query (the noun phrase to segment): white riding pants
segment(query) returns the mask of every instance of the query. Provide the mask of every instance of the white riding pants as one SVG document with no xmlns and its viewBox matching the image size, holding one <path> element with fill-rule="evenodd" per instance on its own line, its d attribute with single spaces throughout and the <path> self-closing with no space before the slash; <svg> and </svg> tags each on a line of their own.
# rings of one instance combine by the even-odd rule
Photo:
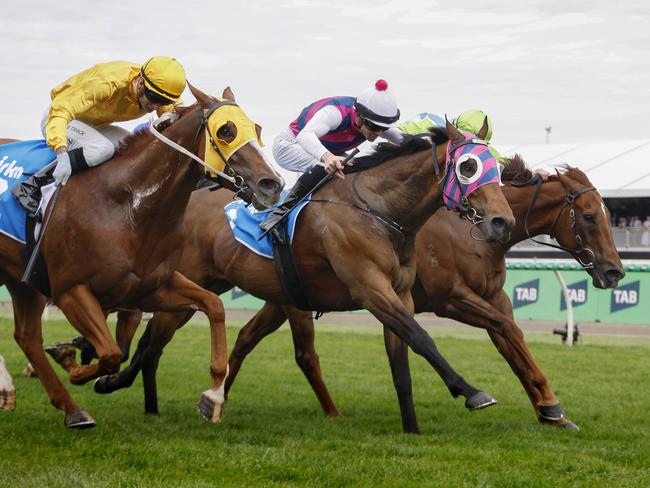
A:
<svg viewBox="0 0 650 488">
<path fill-rule="evenodd" d="M 316 159 L 310 154 L 306 152 L 298 142 L 292 132 L 288 129 L 277 134 L 273 142 L 272 151 L 275 161 L 284 169 L 290 171 L 304 173 L 308 171 L 315 165 L 322 165 L 322 163 Z"/>
<path fill-rule="evenodd" d="M 96 126 L 76 120 L 72 120 L 68 125 L 66 134 L 68 146 L 68 150 L 83 148 L 83 154 L 88 166 L 96 166 L 106 161 L 111 158 L 122 140 L 127 136 L 131 134 L 131 132 L 118 126 L 110 125 Z M 46 139 L 46 126 L 49 115 L 49 106 L 41 119 L 41 132 Z"/>
</svg>

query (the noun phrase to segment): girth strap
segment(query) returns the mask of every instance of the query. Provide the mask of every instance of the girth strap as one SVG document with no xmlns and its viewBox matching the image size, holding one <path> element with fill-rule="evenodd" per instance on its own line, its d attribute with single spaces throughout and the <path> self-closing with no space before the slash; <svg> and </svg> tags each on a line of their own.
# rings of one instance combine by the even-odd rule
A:
<svg viewBox="0 0 650 488">
<path fill-rule="evenodd" d="M 286 294 L 289 298 L 294 306 L 302 310 L 309 311 L 313 310 L 305 294 L 305 288 L 300 277 L 292 250 L 291 243 L 288 231 L 288 219 L 281 222 L 271 230 L 271 239 L 273 251 L 273 259 L 275 267 L 283 289 Z"/>
</svg>

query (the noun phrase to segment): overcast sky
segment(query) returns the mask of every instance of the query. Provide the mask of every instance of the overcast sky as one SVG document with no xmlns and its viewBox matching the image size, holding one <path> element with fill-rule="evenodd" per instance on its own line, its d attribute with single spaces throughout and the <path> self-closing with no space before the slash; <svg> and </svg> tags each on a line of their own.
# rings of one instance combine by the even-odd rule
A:
<svg viewBox="0 0 650 488">
<path fill-rule="evenodd" d="M 9 1 L 4 3 L 0 41 L 3 62 L 1 82 L 3 100 L 0 132 L 1 137 L 39 138 L 39 117 L 49 102 L 49 90 L 71 75 L 98 62 L 121 60 L 141 62 L 158 53 L 175 57 L 184 65 L 190 81 L 208 94 L 218 95 L 229 84 L 249 115 L 264 126 L 264 140 L 269 146 L 274 135 L 294 119 L 303 106 L 319 98 L 335 95 L 355 95 L 379 77 L 387 80 L 405 118 L 424 110 L 455 115 L 466 108 L 483 108 L 495 122 L 495 142 L 521 143 L 544 142 L 546 126 L 552 126 L 551 142 L 595 141 L 600 139 L 649 138 L 650 126 L 650 2 L 642 0 L 601 1 L 597 0 L 448 2 L 389 0 L 292 0 L 228 2 L 212 1 L 45 1 Z M 186 102 L 193 99 L 186 91 Z"/>
</svg>

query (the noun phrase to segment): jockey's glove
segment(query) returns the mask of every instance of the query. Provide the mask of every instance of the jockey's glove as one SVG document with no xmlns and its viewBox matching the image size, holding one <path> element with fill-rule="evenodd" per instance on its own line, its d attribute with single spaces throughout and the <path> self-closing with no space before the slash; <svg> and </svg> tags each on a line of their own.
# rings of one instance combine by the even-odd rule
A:
<svg viewBox="0 0 650 488">
<path fill-rule="evenodd" d="M 153 122 L 155 127 L 158 131 L 162 131 L 177 119 L 178 115 L 176 112 L 169 111 L 163 113 L 158 119 Z"/>
<path fill-rule="evenodd" d="M 66 184 L 72 172 L 71 164 L 69 155 L 67 151 L 63 151 L 57 154 L 57 165 L 54 170 L 53 175 L 55 182 L 57 186 L 62 186 Z"/>
</svg>

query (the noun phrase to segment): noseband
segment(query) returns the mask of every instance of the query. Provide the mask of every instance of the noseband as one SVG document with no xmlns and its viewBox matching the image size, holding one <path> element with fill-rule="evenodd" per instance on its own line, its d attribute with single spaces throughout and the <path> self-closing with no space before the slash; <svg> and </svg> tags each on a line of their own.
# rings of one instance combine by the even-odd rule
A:
<svg viewBox="0 0 650 488">
<path fill-rule="evenodd" d="M 536 187 L 525 217 L 524 225 L 526 234 L 529 239 L 536 243 L 565 251 L 575 256 L 581 266 L 585 269 L 593 269 L 595 266 L 595 253 L 583 244 L 583 240 L 577 228 L 576 213 L 573 206 L 578 197 L 585 193 L 597 190 L 593 187 L 586 187 L 576 192 L 568 191 L 564 203 L 558 212 L 554 220 L 549 234 L 552 238 L 556 238 L 554 230 L 557 223 L 565 208 L 569 207 L 569 216 L 571 220 L 571 226 L 574 230 L 577 249 L 571 249 L 561 245 L 558 243 L 557 245 L 540 241 L 531 236 L 528 227 L 528 218 L 534 207 L 538 194 L 540 193 L 543 182 L 541 177 L 538 174 L 534 180 Z M 516 185 L 520 187 L 525 185 Z"/>
</svg>

